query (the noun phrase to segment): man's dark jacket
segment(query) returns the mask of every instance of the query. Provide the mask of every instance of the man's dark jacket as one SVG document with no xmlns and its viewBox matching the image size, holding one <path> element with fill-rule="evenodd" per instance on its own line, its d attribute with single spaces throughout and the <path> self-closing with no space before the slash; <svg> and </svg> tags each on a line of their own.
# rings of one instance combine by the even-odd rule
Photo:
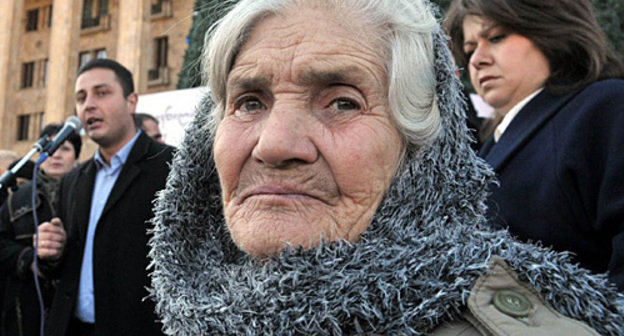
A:
<svg viewBox="0 0 624 336">
<path fill-rule="evenodd" d="M 164 188 L 174 148 L 156 142 L 141 132 L 131 151 L 109 196 L 95 232 L 93 252 L 93 271 L 96 321 L 93 335 L 159 335 L 161 327 L 154 312 L 154 303 L 144 298 L 149 294 L 145 288 L 149 285 L 147 252 L 148 230 L 152 225 L 148 222 L 153 216 L 152 205 L 156 192 Z M 60 213 L 68 237 L 61 264 L 56 272 L 60 279 L 46 326 L 46 335 L 64 335 L 73 316 L 78 294 L 81 267 L 96 172 L 95 161 L 91 159 L 78 167 L 63 178 L 61 186 Z"/>
</svg>

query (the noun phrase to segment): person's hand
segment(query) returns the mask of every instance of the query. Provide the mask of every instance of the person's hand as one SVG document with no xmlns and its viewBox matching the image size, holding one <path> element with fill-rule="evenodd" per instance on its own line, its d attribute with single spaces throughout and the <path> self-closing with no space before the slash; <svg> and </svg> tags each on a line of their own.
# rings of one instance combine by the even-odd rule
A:
<svg viewBox="0 0 624 336">
<path fill-rule="evenodd" d="M 66 233 L 63 227 L 62 221 L 58 218 L 54 218 L 47 222 L 43 222 L 38 228 L 39 241 L 37 255 L 40 259 L 53 261 L 61 258 L 66 242 Z M 35 244 L 33 236 L 33 246 Z"/>
</svg>

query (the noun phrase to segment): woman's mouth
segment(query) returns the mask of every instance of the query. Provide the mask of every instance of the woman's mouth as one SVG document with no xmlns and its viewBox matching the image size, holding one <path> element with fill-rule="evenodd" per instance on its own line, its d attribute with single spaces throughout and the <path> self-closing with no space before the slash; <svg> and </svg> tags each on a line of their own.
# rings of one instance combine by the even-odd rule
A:
<svg viewBox="0 0 624 336">
<path fill-rule="evenodd" d="M 499 79 L 497 78 L 499 77 L 491 76 L 485 76 L 479 79 L 479 83 L 482 87 L 483 86 L 487 83 L 493 80 Z"/>
</svg>

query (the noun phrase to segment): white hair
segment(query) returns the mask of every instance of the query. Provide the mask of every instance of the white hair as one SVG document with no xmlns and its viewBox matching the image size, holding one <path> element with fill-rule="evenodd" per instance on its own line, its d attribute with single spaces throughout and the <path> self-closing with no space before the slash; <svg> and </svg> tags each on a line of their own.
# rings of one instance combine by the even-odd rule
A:
<svg viewBox="0 0 624 336">
<path fill-rule="evenodd" d="M 345 9 L 358 18 L 358 25 L 364 25 L 380 32 L 377 37 L 386 44 L 385 57 L 387 61 L 383 65 L 387 72 L 389 110 L 394 121 L 407 142 L 421 147 L 435 139 L 440 131 L 440 119 L 436 94 L 436 75 L 434 69 L 435 58 L 433 40 L 433 34 L 439 25 L 424 0 L 243 0 L 238 3 L 207 32 L 202 65 L 204 81 L 209 87 L 215 104 L 212 123 L 208 126 L 213 134 L 224 116 L 227 79 L 238 53 L 246 42 L 257 23 L 268 16 L 283 13 L 287 9 L 302 6 L 318 6 L 323 5 L 337 9 Z"/>
</svg>

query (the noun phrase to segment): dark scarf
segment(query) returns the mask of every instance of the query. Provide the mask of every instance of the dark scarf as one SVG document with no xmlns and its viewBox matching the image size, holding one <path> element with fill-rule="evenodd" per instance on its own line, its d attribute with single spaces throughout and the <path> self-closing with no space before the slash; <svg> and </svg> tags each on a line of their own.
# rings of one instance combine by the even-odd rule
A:
<svg viewBox="0 0 624 336">
<path fill-rule="evenodd" d="M 567 254 L 516 241 L 505 231 L 494 231 L 484 226 L 484 198 L 493 173 L 470 149 L 459 93 L 460 87 L 451 68 L 450 55 L 441 32 L 435 34 L 438 100 L 443 131 L 434 143 L 423 149 L 409 148 L 405 160 L 369 228 L 355 245 L 344 242 L 325 244 L 314 250 L 288 249 L 278 256 L 261 263 L 247 256 L 232 243 L 223 219 L 218 178 L 211 153 L 212 143 L 205 126 L 209 120 L 209 100 L 200 106 L 174 161 L 166 189 L 160 193 L 155 209 L 155 226 L 151 242 L 152 295 L 167 335 L 321 335 L 362 334 L 415 335 L 429 332 L 441 324 L 459 317 L 475 280 L 485 272 L 493 255 L 500 256 L 519 273 L 520 279 L 529 283 L 558 311 L 567 316 L 584 321 L 601 333 L 608 335 L 624 335 L 624 297 L 608 285 L 604 275 L 593 275 L 571 264 Z"/>
<path fill-rule="evenodd" d="M 38 210 L 43 202 L 47 202 L 53 218 L 55 216 L 58 199 L 58 193 L 60 186 L 60 181 L 52 179 L 40 169 L 37 172 L 37 185 L 35 205 Z M 31 197 L 33 182 L 31 181 L 19 188 L 18 191 L 11 194 L 7 200 L 7 205 L 9 208 L 10 220 L 15 221 L 22 217 L 32 213 L 33 209 L 32 204 Z"/>
<path fill-rule="evenodd" d="M 55 215 L 58 201 L 58 193 L 60 186 L 60 180 L 54 179 L 45 174 L 43 170 L 39 169 L 37 176 L 37 187 L 39 192 L 46 196 L 50 203 L 51 201 L 53 215 L 51 216 L 53 217 L 57 216 Z"/>
</svg>

